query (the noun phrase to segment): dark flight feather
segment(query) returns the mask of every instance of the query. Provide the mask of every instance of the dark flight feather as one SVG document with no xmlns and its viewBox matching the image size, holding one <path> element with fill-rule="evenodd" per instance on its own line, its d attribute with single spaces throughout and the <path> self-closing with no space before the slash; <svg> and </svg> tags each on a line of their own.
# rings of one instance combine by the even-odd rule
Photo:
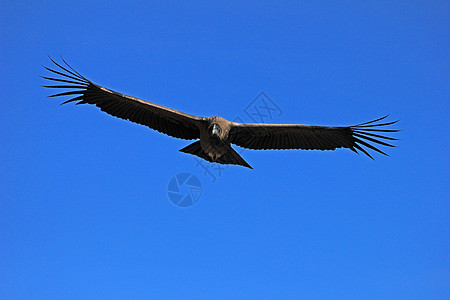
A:
<svg viewBox="0 0 450 300">
<path fill-rule="evenodd" d="M 378 128 L 394 124 L 398 121 L 382 123 L 375 123 L 387 119 L 388 115 L 384 117 L 357 125 L 345 127 L 338 127 L 285 124 L 243 124 L 237 123 L 231 128 L 229 136 L 229 141 L 234 144 L 246 148 L 258 150 L 279 149 L 328 150 L 334 150 L 338 148 L 348 148 L 356 152 L 355 148 L 361 151 L 371 158 L 373 158 L 370 154 L 361 147 L 361 145 L 385 155 L 388 155 L 368 142 L 370 142 L 390 147 L 394 146 L 378 139 L 398 140 L 394 138 L 370 133 L 367 131 L 388 132 L 396 132 L 399 130 L 385 129 Z"/>
<path fill-rule="evenodd" d="M 66 85 L 57 84 L 43 86 L 49 88 L 67 90 L 64 92 L 58 93 L 48 96 L 53 97 L 81 95 L 67 100 L 61 104 L 79 101 L 75 104 L 89 104 L 97 106 L 103 111 L 114 116 L 137 123 L 166 134 L 177 138 L 188 139 L 196 139 L 201 138 L 197 124 L 202 119 L 179 111 L 162 106 L 133 97 L 118 93 L 95 84 L 79 74 L 63 60 L 67 67 L 65 67 L 50 58 L 52 61 L 60 70 L 56 70 L 43 66 L 50 72 L 60 75 L 63 78 L 43 77 L 43 78 L 51 81 L 67 83 Z"/>
</svg>

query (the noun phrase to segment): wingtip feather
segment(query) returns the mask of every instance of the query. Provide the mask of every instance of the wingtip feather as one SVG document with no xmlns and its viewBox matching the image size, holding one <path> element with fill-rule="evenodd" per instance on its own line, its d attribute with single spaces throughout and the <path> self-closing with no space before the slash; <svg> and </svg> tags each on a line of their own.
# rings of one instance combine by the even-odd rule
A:
<svg viewBox="0 0 450 300">
<path fill-rule="evenodd" d="M 363 147 L 363 146 L 386 156 L 390 156 L 370 143 L 374 143 L 389 147 L 394 147 L 396 146 L 385 142 L 379 139 L 391 140 L 395 141 L 399 139 L 383 135 L 381 133 L 392 133 L 400 131 L 395 129 L 379 129 L 382 127 L 391 125 L 396 124 L 400 120 L 390 121 L 392 122 L 376 123 L 386 119 L 389 115 L 384 116 L 375 120 L 363 123 L 349 127 L 352 131 L 352 136 L 354 140 L 354 147 L 361 151 L 374 160 L 374 159 Z M 381 134 L 370 133 L 372 132 L 379 132 Z"/>
</svg>

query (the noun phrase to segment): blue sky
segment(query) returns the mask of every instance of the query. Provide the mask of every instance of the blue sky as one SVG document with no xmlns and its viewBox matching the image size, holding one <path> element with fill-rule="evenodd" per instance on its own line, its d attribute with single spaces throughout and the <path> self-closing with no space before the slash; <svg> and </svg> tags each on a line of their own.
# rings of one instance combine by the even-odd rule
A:
<svg viewBox="0 0 450 300">
<path fill-rule="evenodd" d="M 262 1 L 146 1 L 142 2 L 82 1 L 4 1 L 0 4 L 1 44 L 0 64 L 1 108 L 0 295 L 2 299 L 316 299 L 449 299 L 449 170 L 449 4 L 445 1 Z M 387 150 L 391 157 L 374 154 L 374 161 L 345 149 L 331 152 L 295 151 L 244 151 L 242 155 L 254 169 L 232 166 L 221 172 L 208 163 L 198 166 L 193 156 L 178 152 L 190 142 L 171 138 L 147 128 L 111 117 L 91 106 L 58 105 L 63 101 L 46 97 L 51 93 L 40 86 L 46 83 L 38 75 L 48 75 L 41 65 L 51 65 L 47 56 L 63 57 L 78 71 L 101 86 L 200 116 L 219 115 L 232 121 L 235 117 L 250 121 L 244 110 L 262 91 L 281 109 L 272 122 L 323 125 L 352 125 L 390 114 L 390 120 L 400 119 L 397 148 Z M 179 209 L 168 200 L 167 190 L 170 180 L 179 173 L 193 174 L 202 183 L 201 197 L 193 207 Z"/>
</svg>

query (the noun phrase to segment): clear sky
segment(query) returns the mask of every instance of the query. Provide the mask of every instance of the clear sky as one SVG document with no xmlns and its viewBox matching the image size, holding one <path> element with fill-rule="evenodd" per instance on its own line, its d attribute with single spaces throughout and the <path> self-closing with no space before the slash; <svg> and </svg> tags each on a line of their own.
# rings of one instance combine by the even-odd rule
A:
<svg viewBox="0 0 450 300">
<path fill-rule="evenodd" d="M 427 299 L 450 299 L 449 220 L 449 24 L 449 1 L 287 1 L 135 1 L 131 3 L 108 1 L 2 1 L 0 5 L 1 170 L 0 231 L 0 299 Z M 383 148 L 391 157 L 373 153 L 375 161 L 347 150 L 332 151 L 243 151 L 242 155 L 254 169 L 232 166 L 223 170 L 179 151 L 189 143 L 113 117 L 90 106 L 59 105 L 63 100 L 46 97 L 51 93 L 40 86 L 47 83 L 39 75 L 48 75 L 41 65 L 51 66 L 47 54 L 58 60 L 61 54 L 80 74 L 105 87 L 199 116 L 219 116 L 251 122 L 251 110 L 259 107 L 261 91 L 279 109 L 263 121 L 325 125 L 352 125 L 390 114 L 389 120 L 399 119 L 397 149 Z M 195 205 L 181 209 L 169 201 L 168 190 L 173 192 L 173 178 L 182 172 L 198 180 L 202 191 Z M 190 190 L 184 185 L 180 194 Z"/>
</svg>

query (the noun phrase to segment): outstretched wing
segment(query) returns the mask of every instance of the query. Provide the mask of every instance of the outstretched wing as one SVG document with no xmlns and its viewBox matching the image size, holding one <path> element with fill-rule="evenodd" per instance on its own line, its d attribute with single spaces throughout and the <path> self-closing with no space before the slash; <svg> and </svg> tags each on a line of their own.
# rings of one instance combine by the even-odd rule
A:
<svg viewBox="0 0 450 300">
<path fill-rule="evenodd" d="M 63 60 L 65 66 L 59 64 L 50 58 L 53 63 L 58 67 L 57 70 L 45 67 L 50 72 L 60 75 L 59 78 L 42 76 L 43 78 L 57 83 L 58 84 L 43 86 L 47 88 L 60 89 L 65 91 L 48 97 L 69 96 L 74 97 L 61 104 L 78 101 L 76 104 L 90 104 L 95 105 L 108 114 L 143 125 L 160 132 L 177 138 L 188 139 L 196 139 L 200 137 L 199 129 L 198 125 L 202 118 L 194 116 L 169 108 L 113 91 L 95 84 L 78 73 Z"/>
<path fill-rule="evenodd" d="M 354 126 L 342 127 L 312 126 L 308 125 L 280 124 L 248 124 L 234 123 L 229 133 L 229 142 L 245 148 L 261 150 L 262 149 L 277 149 L 334 150 L 337 148 L 348 148 L 357 153 L 358 149 L 373 159 L 372 157 L 362 146 L 366 147 L 385 155 L 388 155 L 373 145 L 373 143 L 394 148 L 394 146 L 382 140 L 398 140 L 394 138 L 386 136 L 382 133 L 396 132 L 400 130 L 388 129 L 384 129 L 383 126 L 392 125 L 398 121 L 383 123 L 378 122 L 388 117 L 386 116 L 375 120 Z"/>
</svg>

